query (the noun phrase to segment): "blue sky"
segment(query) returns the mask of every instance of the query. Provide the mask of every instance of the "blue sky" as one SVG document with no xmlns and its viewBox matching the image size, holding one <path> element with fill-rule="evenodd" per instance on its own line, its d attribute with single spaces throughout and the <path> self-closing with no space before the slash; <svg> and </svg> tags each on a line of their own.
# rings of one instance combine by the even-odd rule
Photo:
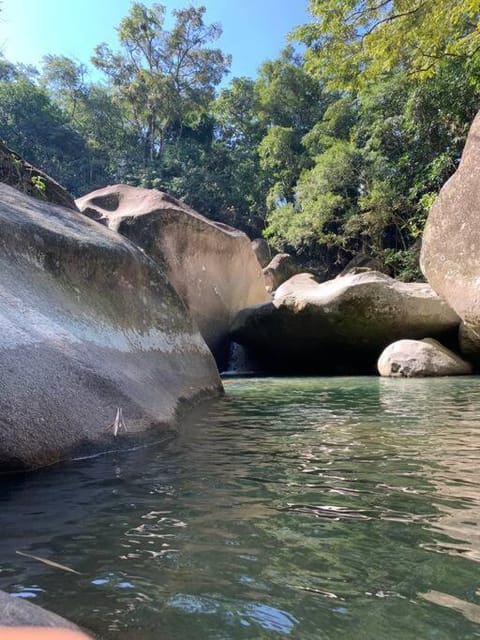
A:
<svg viewBox="0 0 480 640">
<path fill-rule="evenodd" d="M 0 18 L 0 49 L 10 61 L 37 65 L 46 53 L 62 54 L 87 63 L 96 45 L 104 41 L 115 47 L 117 42 L 115 28 L 128 12 L 132 0 L 2 0 Z M 206 18 L 208 22 L 221 22 L 224 34 L 216 46 L 233 56 L 232 76 L 255 76 L 258 68 L 264 60 L 275 58 L 286 43 L 286 35 L 296 26 L 308 21 L 307 0 L 161 0 L 168 10 L 190 6 L 207 6 Z M 151 0 L 146 0 L 144 4 L 151 5 Z"/>
</svg>

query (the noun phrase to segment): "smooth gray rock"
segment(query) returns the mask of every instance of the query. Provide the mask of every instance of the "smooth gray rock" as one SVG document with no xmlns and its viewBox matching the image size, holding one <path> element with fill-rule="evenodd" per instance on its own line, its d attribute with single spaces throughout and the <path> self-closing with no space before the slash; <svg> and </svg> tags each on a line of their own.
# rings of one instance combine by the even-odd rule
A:
<svg viewBox="0 0 480 640">
<path fill-rule="evenodd" d="M 445 337 L 456 333 L 460 318 L 436 295 L 428 284 L 399 282 L 379 272 L 370 271 L 358 274 L 349 274 L 318 284 L 311 274 L 298 274 L 278 288 L 270 304 L 260 305 L 241 311 L 232 326 L 232 339 L 246 347 L 258 356 L 266 371 L 282 373 L 374 373 L 379 355 L 387 345 L 401 338 Z"/>
<path fill-rule="evenodd" d="M 421 377 L 467 375 L 472 373 L 472 365 L 464 360 L 435 340 L 429 338 L 420 341 L 406 339 L 395 342 L 387 347 L 380 356 L 378 363 L 378 370 L 381 376 L 390 377 Z"/>
<path fill-rule="evenodd" d="M 174 423 L 180 410 L 202 398 L 214 397 L 221 392 L 221 385 L 213 358 L 179 297 L 158 265 L 125 238 L 95 223 L 79 213 L 38 201 L 0 183 L 0 470 L 32 469 L 68 457 L 121 447 L 125 438 L 132 438 L 153 427 L 160 429 Z M 120 407 L 127 429 L 120 428 L 116 437 L 112 425 Z"/>
<path fill-rule="evenodd" d="M 0 591 L 0 626 L 21 626 L 44 627 L 60 628 L 81 631 L 81 629 L 66 619 L 21 598 L 15 597 L 10 595 L 4 591 Z"/>
<path fill-rule="evenodd" d="M 468 354 L 480 357 L 480 165 L 480 111 L 474 120 L 469 132 L 459 167 L 453 176 L 445 183 L 429 214 L 423 236 L 420 264 L 424 274 L 433 288 L 462 319 L 468 339 Z"/>
<path fill-rule="evenodd" d="M 269 299 L 264 283 L 260 266 L 253 252 L 250 241 L 244 233 L 226 225 L 210 221 L 183 203 L 160 191 L 137 188 L 124 185 L 114 185 L 88 194 L 75 202 L 84 214 L 104 222 L 112 229 L 127 237 L 141 248 L 154 260 L 164 266 L 168 277 L 185 303 L 199 327 L 201 333 L 221 366 L 226 364 L 228 349 L 228 332 L 231 322 L 239 310 L 247 306 L 264 302 Z"/>
</svg>

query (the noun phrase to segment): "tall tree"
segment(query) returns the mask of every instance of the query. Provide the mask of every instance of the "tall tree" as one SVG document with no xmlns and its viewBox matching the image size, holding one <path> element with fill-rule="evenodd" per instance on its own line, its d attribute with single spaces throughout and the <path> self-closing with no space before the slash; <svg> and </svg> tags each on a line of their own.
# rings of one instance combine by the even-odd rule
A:
<svg viewBox="0 0 480 640">
<path fill-rule="evenodd" d="M 0 81 L 0 137 L 11 148 L 30 161 L 46 171 L 62 183 L 70 190 L 76 190 L 76 186 L 82 181 L 82 159 L 85 154 L 85 144 L 81 137 L 69 124 L 67 119 L 61 111 L 52 101 L 46 92 L 19 72 L 13 80 Z"/>
<path fill-rule="evenodd" d="M 77 62 L 66 56 L 49 54 L 44 56 L 42 72 L 40 78 L 40 82 L 61 107 L 71 120 L 75 119 L 77 107 L 79 103 L 85 95 L 87 90 L 86 81 L 86 66 Z"/>
<path fill-rule="evenodd" d="M 222 35 L 218 24 L 207 25 L 204 21 L 205 7 L 174 10 L 174 25 L 171 31 L 165 30 L 165 6 L 156 3 L 150 7 L 134 2 L 128 16 L 121 21 L 118 31 L 121 48 L 120 52 L 114 52 L 105 44 L 99 44 L 91 61 L 111 79 L 115 94 L 137 128 L 139 140 L 143 141 L 145 166 L 150 167 L 156 159 L 160 158 L 169 140 L 178 138 L 185 126 L 191 127 L 200 122 L 214 97 L 214 90 L 228 69 L 230 58 L 217 49 L 208 46 Z"/>
</svg>

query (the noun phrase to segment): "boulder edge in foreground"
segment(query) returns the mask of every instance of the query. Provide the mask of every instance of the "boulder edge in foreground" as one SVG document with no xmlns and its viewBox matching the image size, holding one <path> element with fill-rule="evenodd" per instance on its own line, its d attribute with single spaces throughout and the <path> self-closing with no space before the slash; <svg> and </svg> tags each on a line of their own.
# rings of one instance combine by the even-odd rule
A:
<svg viewBox="0 0 480 640">
<path fill-rule="evenodd" d="M 173 425 L 181 409 L 221 393 L 221 384 L 213 358 L 182 302 L 159 266 L 126 239 L 104 228 L 77 212 L 38 201 L 0 183 L 0 449 L 0 471 L 10 471 L 37 468 L 77 455 L 87 455 L 124 446 L 124 439 L 134 439 L 147 430 Z M 125 423 L 114 423 L 120 408 Z"/>
<path fill-rule="evenodd" d="M 0 591 L 0 627 L 30 627 L 56 629 L 66 629 L 80 633 L 84 633 L 79 627 L 62 617 L 34 604 L 13 596 L 3 591 Z"/>
</svg>

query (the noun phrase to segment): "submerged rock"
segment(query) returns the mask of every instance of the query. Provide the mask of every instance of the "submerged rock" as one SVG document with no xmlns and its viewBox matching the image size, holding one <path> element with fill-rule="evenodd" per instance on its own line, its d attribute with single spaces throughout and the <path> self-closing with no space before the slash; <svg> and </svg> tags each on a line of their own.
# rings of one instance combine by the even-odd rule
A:
<svg viewBox="0 0 480 640">
<path fill-rule="evenodd" d="M 458 169 L 443 187 L 429 214 L 423 237 L 420 265 L 423 272 L 434 290 L 445 299 L 450 306 L 460 317 L 464 324 L 464 334 L 467 338 L 469 355 L 480 357 L 480 161 L 480 111 L 472 124 Z"/>
<path fill-rule="evenodd" d="M 419 377 L 440 376 L 467 375 L 472 373 L 472 365 L 464 360 L 435 340 L 427 338 L 423 340 L 414 340 L 406 339 L 395 342 L 387 347 L 380 356 L 378 363 L 378 370 L 381 376 L 394 377 Z"/>
<path fill-rule="evenodd" d="M 257 306 L 241 311 L 232 326 L 232 339 L 252 350 L 259 358 L 265 371 L 283 373 L 374 373 L 378 356 L 387 345 L 401 338 L 417 338 L 446 336 L 457 331 L 459 319 L 443 300 L 436 295 L 427 283 L 401 283 L 381 273 L 370 271 L 358 274 L 348 274 L 320 284 L 309 274 L 300 274 L 290 279 L 277 290 L 271 303 Z"/>
<path fill-rule="evenodd" d="M 79 213 L 38 201 L 0 183 L 0 446 L 0 470 L 28 469 L 49 464 L 66 457 L 119 447 L 123 425 L 118 416 L 120 408 L 128 436 L 132 437 L 148 428 L 172 423 L 181 407 L 202 397 L 215 396 L 222 391 L 214 360 L 179 297 L 158 265 L 126 239 L 95 223 Z"/>
<path fill-rule="evenodd" d="M 80 632 L 80 628 L 67 620 L 49 611 L 18 597 L 14 597 L 3 591 L 0 591 L 0 627 L 42 627 L 67 629 Z"/>
<path fill-rule="evenodd" d="M 244 233 L 223 224 L 210 221 L 183 203 L 159 191 L 131 187 L 124 185 L 115 185 L 91 193 L 77 200 L 78 207 L 86 215 L 104 222 L 110 228 L 129 238 L 156 261 L 164 266 L 168 276 L 195 319 L 204 338 L 214 354 L 221 368 L 226 364 L 228 352 L 228 331 L 232 320 L 241 308 L 269 300 L 264 283 L 260 266 L 253 252 L 250 241 Z"/>
</svg>

